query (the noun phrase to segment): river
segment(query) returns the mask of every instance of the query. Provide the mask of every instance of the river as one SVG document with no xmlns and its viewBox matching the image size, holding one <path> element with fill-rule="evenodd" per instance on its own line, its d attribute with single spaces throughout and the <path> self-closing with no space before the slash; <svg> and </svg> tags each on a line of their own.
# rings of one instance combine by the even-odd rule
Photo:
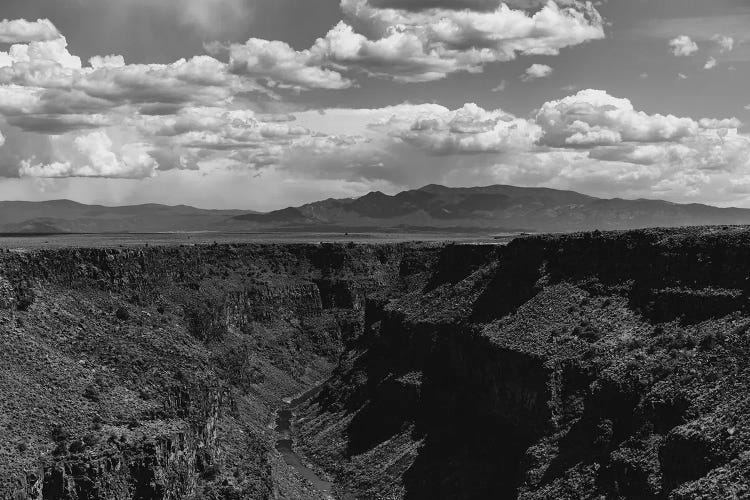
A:
<svg viewBox="0 0 750 500">
<path fill-rule="evenodd" d="M 279 435 L 276 445 L 276 449 L 283 455 L 285 462 L 296 470 L 320 492 L 328 500 L 338 500 L 333 494 L 333 484 L 323 479 L 312 470 L 304 464 L 301 458 L 294 450 L 294 440 L 291 423 L 294 416 L 294 410 L 302 404 L 315 396 L 320 392 L 327 381 L 314 387 L 296 398 L 285 400 L 283 405 L 277 412 L 275 429 Z"/>
</svg>

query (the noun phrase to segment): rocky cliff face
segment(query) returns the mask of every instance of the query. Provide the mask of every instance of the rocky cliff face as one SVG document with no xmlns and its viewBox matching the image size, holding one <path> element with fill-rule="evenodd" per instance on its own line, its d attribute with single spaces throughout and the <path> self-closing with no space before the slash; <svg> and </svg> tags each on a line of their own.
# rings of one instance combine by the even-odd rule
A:
<svg viewBox="0 0 750 500">
<path fill-rule="evenodd" d="M 282 401 L 333 375 L 318 394 L 297 409 L 291 432 L 308 465 L 334 481 L 340 498 L 408 499 L 555 498 L 741 498 L 750 495 L 750 377 L 746 361 L 750 352 L 750 231 L 738 227 L 527 237 L 503 246 L 337 245 L 255 245 L 15 252 L 0 255 L 0 497 L 19 499 L 323 498 L 316 489 L 282 461 L 271 424 Z"/>
<path fill-rule="evenodd" d="M 505 247 L 447 247 L 429 277 L 400 297 L 372 297 L 367 304 L 365 335 L 345 353 L 335 376 L 318 398 L 308 404 L 297 423 L 307 455 L 337 478 L 345 490 L 358 492 L 361 498 L 574 498 L 741 498 L 750 494 L 750 480 L 746 466 L 750 449 L 750 374 L 747 369 L 750 285 L 750 232 L 736 227 L 524 238 Z"/>
<path fill-rule="evenodd" d="M 405 259 L 424 260 L 438 251 L 429 247 L 310 245 L 228 246 L 59 250 L 0 253 L 0 494 L 0 498 L 55 499 L 320 498 L 319 494 L 282 460 L 274 447 L 276 436 L 269 426 L 282 399 L 297 394 L 329 374 L 344 346 L 362 333 L 364 296 L 373 291 L 398 290 L 406 275 L 400 267 Z"/>
</svg>

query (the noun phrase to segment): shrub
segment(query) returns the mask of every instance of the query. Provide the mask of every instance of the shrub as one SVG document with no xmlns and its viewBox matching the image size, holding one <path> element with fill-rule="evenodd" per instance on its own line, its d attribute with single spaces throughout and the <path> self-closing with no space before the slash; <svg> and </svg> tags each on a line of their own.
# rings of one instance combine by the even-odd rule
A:
<svg viewBox="0 0 750 500">
<path fill-rule="evenodd" d="M 183 309 L 189 333 L 194 337 L 202 341 L 217 340 L 222 339 L 226 333 L 226 325 L 224 322 L 224 306 L 221 299 L 205 293 L 198 298 L 191 301 L 183 305 Z"/>
<path fill-rule="evenodd" d="M 95 402 L 99 402 L 101 398 L 100 392 L 98 387 L 93 384 L 89 384 L 84 391 L 83 396 L 90 401 Z"/>
<path fill-rule="evenodd" d="M 36 297 L 33 289 L 28 282 L 24 282 L 16 286 L 16 306 L 17 310 L 22 311 L 27 311 L 34 302 Z"/>
<path fill-rule="evenodd" d="M 68 432 L 63 428 L 61 424 L 57 424 L 53 426 L 51 433 L 51 437 L 54 441 L 59 443 L 67 440 L 70 436 Z"/>
<path fill-rule="evenodd" d="M 711 350 L 720 345 L 724 342 L 725 338 L 724 334 L 716 333 L 710 333 L 703 337 L 700 342 L 699 346 L 701 350 L 706 351 Z"/>
<path fill-rule="evenodd" d="M 130 314 L 128 310 L 122 307 L 120 307 L 115 311 L 115 316 L 118 320 L 122 321 L 126 321 L 130 318 Z"/>
<path fill-rule="evenodd" d="M 85 446 L 84 442 L 80 440 L 77 440 L 72 442 L 68 448 L 68 450 L 72 453 L 80 453 L 84 451 L 85 447 Z"/>
<path fill-rule="evenodd" d="M 218 465 L 209 465 L 205 467 L 205 468 L 202 474 L 202 478 L 209 481 L 217 479 L 222 471 Z"/>
<path fill-rule="evenodd" d="M 626 347 L 630 350 L 636 350 L 641 348 L 644 347 L 644 342 L 640 339 L 636 337 L 632 337 L 628 339 L 626 343 Z"/>
<path fill-rule="evenodd" d="M 573 329 L 572 334 L 577 337 L 585 340 L 591 342 L 595 342 L 599 340 L 602 336 L 601 332 L 596 328 L 587 322 L 585 321 L 581 323 L 581 325 L 577 326 Z"/>
<path fill-rule="evenodd" d="M 91 433 L 86 435 L 83 440 L 84 444 L 88 447 L 92 447 L 98 444 L 100 440 L 99 436 L 96 434 Z"/>
</svg>

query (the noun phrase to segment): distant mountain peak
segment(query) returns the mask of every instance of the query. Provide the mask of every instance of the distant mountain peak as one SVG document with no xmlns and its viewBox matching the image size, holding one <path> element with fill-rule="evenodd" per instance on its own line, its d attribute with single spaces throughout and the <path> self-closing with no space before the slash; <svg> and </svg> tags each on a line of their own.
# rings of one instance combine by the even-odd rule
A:
<svg viewBox="0 0 750 500">
<path fill-rule="evenodd" d="M 288 227 L 336 227 L 349 228 L 354 227 L 405 230 L 409 228 L 431 228 L 437 231 L 502 231 L 520 229 L 525 231 L 554 232 L 640 228 L 644 227 L 750 223 L 750 209 L 724 209 L 703 205 L 683 205 L 657 200 L 643 200 L 601 199 L 572 191 L 547 188 L 500 185 L 473 187 L 449 187 L 436 184 L 430 184 L 416 189 L 403 191 L 391 196 L 376 190 L 354 199 L 331 199 L 299 207 L 299 214 L 287 218 Z M 281 222 L 281 210 L 253 217 L 240 217 L 236 219 L 270 225 Z"/>
<path fill-rule="evenodd" d="M 628 229 L 663 226 L 750 224 L 750 209 L 720 208 L 697 204 L 680 204 L 657 200 L 602 199 L 570 191 L 543 188 L 502 185 L 457 188 L 430 184 L 420 188 L 389 195 L 377 190 L 358 198 L 328 199 L 296 207 L 290 207 L 266 213 L 224 210 L 204 210 L 183 205 L 173 206 L 152 204 L 118 207 L 84 205 L 70 200 L 57 200 L 46 202 L 0 202 L 0 232 L 78 232 L 245 231 L 318 231 L 323 230 L 408 232 L 416 229 L 437 232 L 504 232 L 517 230 L 531 232 L 560 232 L 590 230 Z"/>
</svg>

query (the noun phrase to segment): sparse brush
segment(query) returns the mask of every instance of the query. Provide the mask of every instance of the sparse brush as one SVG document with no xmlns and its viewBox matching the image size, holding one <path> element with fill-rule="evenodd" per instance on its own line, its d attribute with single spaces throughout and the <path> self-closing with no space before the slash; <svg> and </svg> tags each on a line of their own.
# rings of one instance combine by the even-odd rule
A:
<svg viewBox="0 0 750 500">
<path fill-rule="evenodd" d="M 126 321 L 130 318 L 130 314 L 128 310 L 123 307 L 119 307 L 115 312 L 115 316 L 118 320 L 122 321 Z"/>
<path fill-rule="evenodd" d="M 61 424 L 57 424 L 53 426 L 50 434 L 53 441 L 60 443 L 66 441 L 70 436 L 69 432 L 63 428 Z"/>
<path fill-rule="evenodd" d="M 99 402 L 101 398 L 101 394 L 99 388 L 93 384 L 89 384 L 84 391 L 83 396 L 90 401 L 95 402 Z"/>
</svg>

